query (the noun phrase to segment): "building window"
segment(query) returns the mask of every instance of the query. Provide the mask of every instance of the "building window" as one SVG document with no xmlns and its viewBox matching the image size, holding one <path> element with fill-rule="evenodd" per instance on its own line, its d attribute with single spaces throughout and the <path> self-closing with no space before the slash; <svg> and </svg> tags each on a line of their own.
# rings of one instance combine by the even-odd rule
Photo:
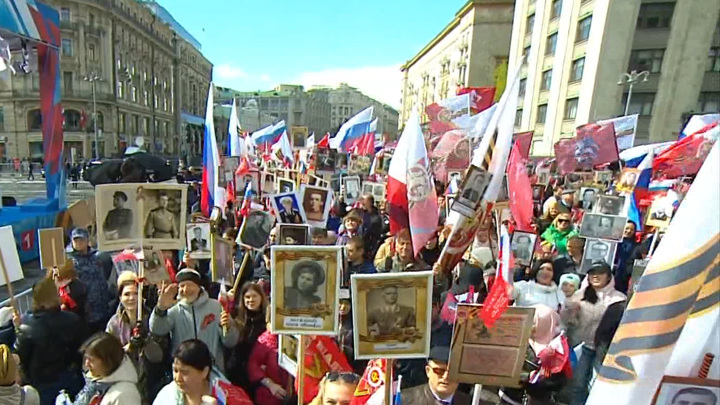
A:
<svg viewBox="0 0 720 405">
<path fill-rule="evenodd" d="M 524 49 L 523 54 L 527 60 L 528 57 L 529 59 L 529 54 L 531 49 L 531 45 L 527 45 Z"/>
<path fill-rule="evenodd" d="M 720 109 L 720 92 L 702 92 L 700 94 L 696 111 L 700 112 L 709 113 L 717 113 Z"/>
<path fill-rule="evenodd" d="M 170 135 L 169 123 L 167 121 L 163 123 L 164 129 L 164 134 L 166 137 Z"/>
<path fill-rule="evenodd" d="M 562 0 L 553 0 L 552 3 L 551 15 L 550 19 L 553 20 L 559 18 L 560 15 L 562 10 Z"/>
<path fill-rule="evenodd" d="M 89 13 L 89 25 L 90 27 L 94 27 L 95 25 L 95 15 L 93 13 Z"/>
<path fill-rule="evenodd" d="M 119 115 L 118 128 L 118 133 L 123 134 L 127 133 L 126 132 L 126 114 L 124 113 L 120 113 Z"/>
<path fill-rule="evenodd" d="M 148 117 L 144 117 L 142 123 L 142 134 L 144 135 L 148 135 L 148 133 L 150 125 L 149 119 Z"/>
<path fill-rule="evenodd" d="M 143 90 L 143 104 L 146 106 L 150 105 L 149 104 L 149 95 L 147 90 Z"/>
<path fill-rule="evenodd" d="M 131 89 L 131 99 L 133 102 L 137 102 L 137 88 L 134 86 L 132 86 Z"/>
<path fill-rule="evenodd" d="M 709 52 L 706 67 L 706 72 L 720 72 L 720 48 L 711 48 Z"/>
<path fill-rule="evenodd" d="M 3 107 L 0 107 L 0 132 L 2 132 L 5 130 L 4 123 L 4 111 Z"/>
<path fill-rule="evenodd" d="M 655 93 L 634 93 L 631 99 L 627 115 L 638 114 L 644 116 L 648 116 L 652 115 L 652 111 Z M 625 93 L 623 97 L 622 106 L 625 106 L 627 101 L 627 93 Z"/>
<path fill-rule="evenodd" d="M 585 57 L 574 60 L 573 63 L 572 61 L 570 82 L 580 81 L 583 76 Z"/>
<path fill-rule="evenodd" d="M 533 32 L 533 28 L 535 19 L 535 14 L 531 14 L 531 15 L 527 17 L 526 24 L 526 35 L 530 34 Z"/>
<path fill-rule="evenodd" d="M 514 125 L 516 127 L 520 127 L 521 125 L 522 119 L 523 109 L 518 109 L 516 112 L 515 120 Z"/>
<path fill-rule="evenodd" d="M 29 130 L 42 130 L 42 117 L 40 109 L 34 109 L 29 111 L 27 115 L 27 124 Z"/>
<path fill-rule="evenodd" d="M 523 97 L 524 96 L 526 92 L 526 88 L 527 80 L 526 78 L 522 78 L 519 82 L 519 97 Z"/>
<path fill-rule="evenodd" d="M 91 61 L 95 61 L 96 59 L 95 49 L 95 45 L 93 44 L 89 44 L 88 47 L 88 54 L 89 58 Z"/>
<path fill-rule="evenodd" d="M 66 7 L 62 7 L 60 11 L 60 21 L 64 21 L 69 22 L 71 19 L 71 13 L 70 9 Z"/>
<path fill-rule="evenodd" d="M 125 85 L 123 81 L 121 80 L 117 82 L 117 92 L 118 98 L 124 98 L 124 87 Z"/>
<path fill-rule="evenodd" d="M 73 56 L 73 46 L 72 39 L 61 39 L 62 56 L 66 56 L 71 57 Z"/>
<path fill-rule="evenodd" d="M 664 28 L 669 28 L 670 26 L 673 14 L 675 2 L 665 2 L 661 3 L 652 3 L 642 4 L 639 11 L 637 21 L 637 28 L 651 29 Z"/>
<path fill-rule="evenodd" d="M 540 124 L 544 124 L 546 120 L 547 110 L 548 107 L 547 104 L 543 104 L 538 106 L 536 123 Z"/>
<path fill-rule="evenodd" d="M 64 71 L 63 74 L 63 87 L 65 91 L 72 92 L 73 90 L 73 72 Z"/>
<path fill-rule="evenodd" d="M 564 118 L 567 120 L 573 120 L 576 118 L 578 105 L 578 98 L 572 98 L 567 100 Z"/>
<path fill-rule="evenodd" d="M 576 35 L 576 43 L 579 42 L 587 41 L 589 37 L 592 20 L 592 16 L 588 16 L 579 21 L 578 23 Z"/>
<path fill-rule="evenodd" d="M 63 127 L 64 130 L 78 131 L 82 128 L 80 128 L 81 114 L 76 110 L 65 110 L 63 114 L 64 118 Z"/>
<path fill-rule="evenodd" d="M 102 113 L 103 112 L 98 111 L 96 115 L 97 117 L 97 126 L 98 130 L 104 130 L 104 117 Z"/>
<path fill-rule="evenodd" d="M 552 69 L 550 69 L 543 72 L 542 73 L 541 82 L 541 86 L 540 90 L 543 91 L 549 90 L 551 85 L 552 79 Z"/>
<path fill-rule="evenodd" d="M 35 72 L 31 73 L 31 87 L 33 91 L 38 91 L 39 89 L 39 74 L 38 72 Z"/>
<path fill-rule="evenodd" d="M 651 73 L 660 73 L 664 54 L 664 49 L 657 49 L 655 50 L 642 50 L 632 51 L 630 58 L 629 70 L 647 71 Z"/>
<path fill-rule="evenodd" d="M 547 37 L 545 55 L 554 55 L 555 51 L 556 51 L 557 39 L 557 33 L 554 33 Z"/>
</svg>

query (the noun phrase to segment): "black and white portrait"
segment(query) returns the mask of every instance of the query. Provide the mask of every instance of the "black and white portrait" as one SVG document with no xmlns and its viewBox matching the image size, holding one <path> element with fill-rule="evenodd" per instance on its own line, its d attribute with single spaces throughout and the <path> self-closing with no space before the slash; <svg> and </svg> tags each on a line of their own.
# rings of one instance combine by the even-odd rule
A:
<svg viewBox="0 0 720 405">
<path fill-rule="evenodd" d="M 594 188 L 588 187 L 584 187 L 580 189 L 580 195 L 578 200 L 580 203 L 580 207 L 587 212 L 591 211 L 595 205 L 596 199 L 599 194 L 599 190 Z"/>
<path fill-rule="evenodd" d="M 594 179 L 595 183 L 610 183 L 612 180 L 612 171 L 607 170 L 603 170 L 601 171 L 595 171 L 594 174 Z"/>
<path fill-rule="evenodd" d="M 256 171 L 251 171 L 243 175 L 235 175 L 236 186 L 236 191 L 240 193 L 244 193 L 247 183 L 251 183 L 251 188 L 255 193 L 259 193 L 260 189 L 260 172 Z"/>
<path fill-rule="evenodd" d="M 309 240 L 310 227 L 306 225 L 283 224 L 279 224 L 278 239 L 278 243 L 281 245 L 310 245 Z"/>
<path fill-rule="evenodd" d="M 192 223 L 186 225 L 186 231 L 187 249 L 191 258 L 196 259 L 205 259 L 210 258 L 211 253 L 210 238 L 210 223 Z"/>
<path fill-rule="evenodd" d="M 270 196 L 270 200 L 279 223 L 290 224 L 300 224 L 305 223 L 306 219 L 304 208 L 299 202 L 299 194 L 296 192 L 289 192 L 287 193 L 277 194 Z"/>
<path fill-rule="evenodd" d="M 344 153 L 337 153 L 336 158 L 336 167 L 340 173 L 347 173 L 348 169 L 348 154 Z"/>
<path fill-rule="evenodd" d="M 141 235 L 139 222 L 141 203 L 138 198 L 136 185 L 126 184 L 107 184 L 96 186 L 95 201 L 98 229 L 97 236 L 99 248 L 106 251 L 120 250 L 126 247 L 131 241 L 141 239 Z"/>
<path fill-rule="evenodd" d="M 227 284 L 231 284 L 233 280 L 233 271 L 234 267 L 233 260 L 233 252 L 234 242 L 225 239 L 218 235 L 212 235 L 211 239 L 212 249 L 211 265 L 212 279 L 215 282 L 223 281 Z"/>
<path fill-rule="evenodd" d="M 299 354 L 299 339 L 292 335 L 282 334 L 278 336 L 278 344 L 279 348 L 278 353 L 278 365 L 295 378 L 297 374 L 297 362 Z"/>
<path fill-rule="evenodd" d="M 586 274 L 595 262 L 604 261 L 612 267 L 617 243 L 604 240 L 594 239 L 586 239 L 585 248 L 580 270 L 580 274 Z"/>
<path fill-rule="evenodd" d="M 605 239 L 617 241 L 621 240 L 624 228 L 627 218 L 623 217 L 588 213 L 584 215 L 579 233 L 581 237 L 590 238 Z"/>
<path fill-rule="evenodd" d="M 545 189 L 546 186 L 543 184 L 537 184 L 532 186 L 532 197 L 533 201 L 540 202 L 542 202 Z"/>
<path fill-rule="evenodd" d="M 308 225 L 324 228 L 326 224 L 330 209 L 332 198 L 332 194 L 331 189 L 313 186 L 303 185 L 301 188 L 302 206 L 306 216 Z"/>
<path fill-rule="evenodd" d="M 385 336 L 402 335 L 407 328 L 415 328 L 416 324 L 416 312 L 414 307 L 416 291 L 411 288 L 400 288 L 396 285 L 387 285 L 368 291 L 367 312 L 367 327 L 371 338 L 376 339 Z"/>
<path fill-rule="evenodd" d="M 345 202 L 349 204 L 354 204 L 360 197 L 360 176 L 348 176 L 343 178 L 344 185 L 345 191 Z"/>
<path fill-rule="evenodd" d="M 162 251 L 156 250 L 145 249 L 144 252 L 143 268 L 144 272 L 143 277 L 148 280 L 149 283 L 155 285 L 160 285 L 161 283 L 170 281 L 170 277 L 166 267 L 165 260 Z"/>
<path fill-rule="evenodd" d="M 712 379 L 705 379 L 690 377 L 685 377 L 663 376 L 663 377 L 652 401 L 651 405 L 720 405 L 720 381 Z"/>
<path fill-rule="evenodd" d="M 525 266 L 529 266 L 532 259 L 537 235 L 533 233 L 521 231 L 515 231 L 513 234 L 511 245 L 512 250 L 516 263 Z"/>
<path fill-rule="evenodd" d="M 548 167 L 538 167 L 536 170 L 537 178 L 537 182 L 535 183 L 540 184 L 547 185 L 550 179 L 550 168 Z"/>
<path fill-rule="evenodd" d="M 295 190 L 295 184 L 291 179 L 287 178 L 277 178 L 277 188 L 279 193 L 286 193 L 291 192 Z"/>
<path fill-rule="evenodd" d="M 315 172 L 318 174 L 332 174 L 335 172 L 336 164 L 336 151 L 332 149 L 326 148 L 316 148 L 316 161 Z"/>
<path fill-rule="evenodd" d="M 491 175 L 484 170 L 476 166 L 471 166 L 468 170 L 456 198 L 455 202 L 451 208 L 464 216 L 471 217 L 473 216 L 482 199 L 489 182 Z"/>
<path fill-rule="evenodd" d="M 165 241 L 184 241 L 185 234 L 182 230 L 184 229 L 184 220 L 186 211 L 185 206 L 182 202 L 182 194 L 180 190 L 164 189 L 152 189 L 148 186 L 143 186 L 143 216 L 144 220 L 143 229 L 143 235 L 145 239 Z M 156 243 L 149 242 L 154 248 Z"/>
<path fill-rule="evenodd" d="M 108 240 L 127 239 L 132 237 L 131 232 L 133 224 L 133 211 L 127 207 L 128 203 L 128 196 L 126 191 L 114 191 L 112 198 L 113 208 L 106 214 L 103 224 L 103 229 L 105 236 Z"/>
<path fill-rule="evenodd" d="M 275 194 L 275 174 L 266 172 L 261 172 L 262 190 L 263 195 Z"/>
<path fill-rule="evenodd" d="M 290 246 L 274 245 L 271 249 L 272 283 L 271 296 L 272 309 L 271 314 L 271 328 L 273 333 L 318 334 L 335 334 L 337 330 L 338 302 L 340 269 L 342 265 L 341 254 L 341 247 L 329 246 Z"/>
<path fill-rule="evenodd" d="M 621 215 L 625 204 L 625 196 L 598 195 L 596 202 L 594 212 L 599 214 L 610 215 Z"/>
<path fill-rule="evenodd" d="M 274 223 L 275 219 L 271 214 L 263 211 L 253 210 L 249 214 L 243 223 L 240 232 L 236 241 L 240 244 L 251 247 L 255 249 L 261 249 L 267 244 L 269 235 Z"/>
</svg>

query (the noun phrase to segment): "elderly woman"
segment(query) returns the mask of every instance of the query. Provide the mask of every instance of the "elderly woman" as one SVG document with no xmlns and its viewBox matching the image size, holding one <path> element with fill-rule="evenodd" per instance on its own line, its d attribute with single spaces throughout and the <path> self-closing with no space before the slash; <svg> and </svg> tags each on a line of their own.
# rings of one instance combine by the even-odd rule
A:
<svg viewBox="0 0 720 405">
<path fill-rule="evenodd" d="M 577 230 L 572 223 L 572 217 L 570 213 L 562 213 L 557 215 L 550 226 L 541 235 L 542 239 L 554 245 L 558 254 L 567 254 L 567 242 L 569 238 L 578 234 Z"/>
<path fill-rule="evenodd" d="M 312 261 L 306 260 L 296 264 L 291 273 L 292 281 L 292 286 L 285 288 L 284 300 L 286 308 L 293 309 L 308 309 L 321 302 L 321 298 L 316 295 L 319 286 L 325 282 L 325 274 L 321 266 L 317 263 Z"/>
<path fill-rule="evenodd" d="M 534 268 L 532 281 L 519 281 L 514 283 L 512 297 L 518 306 L 530 306 L 540 304 L 544 305 L 558 311 L 565 298 L 561 289 L 557 286 L 553 280 L 553 264 L 551 260 L 544 259 L 536 262 Z"/>
</svg>

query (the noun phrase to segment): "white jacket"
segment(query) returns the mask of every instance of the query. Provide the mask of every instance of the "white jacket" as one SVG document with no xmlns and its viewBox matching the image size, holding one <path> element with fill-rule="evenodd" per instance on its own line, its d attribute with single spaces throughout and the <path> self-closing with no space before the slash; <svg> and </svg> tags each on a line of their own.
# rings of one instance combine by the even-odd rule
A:
<svg viewBox="0 0 720 405">
<path fill-rule="evenodd" d="M 107 377 L 100 379 L 100 382 L 109 383 L 113 384 L 103 397 L 100 405 L 137 405 L 142 403 L 141 397 L 137 388 L 138 376 L 135 368 L 130 359 L 126 356 L 121 365 L 114 373 Z"/>
<path fill-rule="evenodd" d="M 539 284 L 534 281 L 518 281 L 513 284 L 513 292 L 512 297 L 515 301 L 516 305 L 525 307 L 539 304 L 543 304 L 556 311 L 565 300 L 565 296 L 561 289 L 553 282 L 551 286 L 547 286 Z"/>
<path fill-rule="evenodd" d="M 0 405 L 40 405 L 40 400 L 38 392 L 31 386 L 20 386 L 16 384 L 10 386 L 0 386 Z M 20 402 L 24 394 L 24 402 Z"/>
</svg>

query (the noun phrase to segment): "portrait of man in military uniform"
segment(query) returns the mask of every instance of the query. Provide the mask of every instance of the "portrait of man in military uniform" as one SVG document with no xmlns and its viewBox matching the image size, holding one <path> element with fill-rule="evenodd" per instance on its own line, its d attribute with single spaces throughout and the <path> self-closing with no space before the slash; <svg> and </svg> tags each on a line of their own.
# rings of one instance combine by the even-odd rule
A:
<svg viewBox="0 0 720 405">
<path fill-rule="evenodd" d="M 372 338 L 396 334 L 401 334 L 405 328 L 415 327 L 416 323 L 416 318 L 415 309 L 409 306 L 401 305 L 398 301 L 400 292 L 397 286 L 387 285 L 381 288 L 381 292 L 376 292 L 374 296 L 381 295 L 380 305 L 374 300 L 368 300 L 368 308 L 367 325 L 369 333 Z"/>
<path fill-rule="evenodd" d="M 174 239 L 179 238 L 180 234 L 177 223 L 178 219 L 176 214 L 169 210 L 170 197 L 167 193 L 160 191 L 157 196 L 157 207 L 152 209 L 149 213 L 145 222 L 144 231 L 145 238 L 162 239 Z"/>
<path fill-rule="evenodd" d="M 128 197 L 126 193 L 122 191 L 116 191 L 113 195 L 113 208 L 107 213 L 103 225 L 103 229 L 105 236 L 108 240 L 126 239 L 131 237 L 131 232 L 133 220 L 133 213 L 131 209 L 124 207 L 128 200 Z"/>
</svg>

